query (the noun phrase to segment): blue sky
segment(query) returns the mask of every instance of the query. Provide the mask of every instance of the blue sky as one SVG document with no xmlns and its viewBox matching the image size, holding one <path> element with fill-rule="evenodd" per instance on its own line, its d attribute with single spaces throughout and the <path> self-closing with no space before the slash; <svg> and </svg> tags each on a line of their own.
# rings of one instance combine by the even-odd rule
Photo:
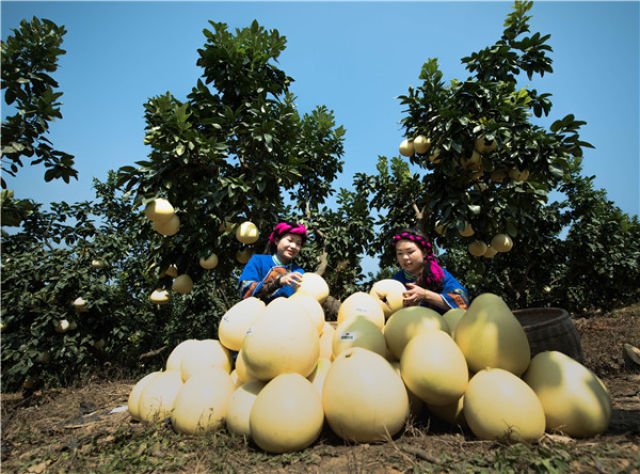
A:
<svg viewBox="0 0 640 474">
<path fill-rule="evenodd" d="M 36 16 L 67 26 L 63 47 L 68 53 L 61 57 L 55 77 L 61 86 L 63 119 L 54 124 L 50 136 L 55 148 L 75 155 L 79 181 L 44 183 L 42 166 L 21 168 L 16 179 L 4 176 L 17 197 L 43 202 L 60 201 L 74 202 L 93 199 L 92 177 L 104 180 L 108 171 L 144 158 L 150 150 L 144 144 L 143 104 L 148 98 L 169 91 L 183 101 L 202 73 L 196 65 L 197 51 L 204 43 L 203 29 L 209 27 L 208 20 L 225 22 L 232 28 L 249 26 L 254 18 L 267 29 L 278 29 L 288 40 L 278 65 L 295 80 L 292 87 L 301 113 L 309 112 L 317 105 L 326 105 L 346 129 L 344 172 L 334 187 L 350 187 L 355 172 L 374 173 L 378 155 L 397 156 L 402 134 L 399 122 L 404 115 L 397 97 L 418 84 L 421 65 L 430 57 L 437 57 L 446 80 L 469 77 L 459 59 L 495 42 L 502 34 L 504 18 L 511 10 L 512 2 L 55 2 L 1 1 L 2 40 L 25 18 Z M 570 113 L 587 122 L 580 136 L 597 148 L 585 150 L 584 174 L 597 176 L 595 182 L 625 213 L 640 213 L 640 131 L 639 114 L 640 3 L 636 2 L 537 2 L 532 9 L 531 31 L 550 35 L 554 73 L 521 83 L 552 94 L 553 109 L 544 126 Z M 3 101 L 3 119 L 8 113 Z"/>
</svg>

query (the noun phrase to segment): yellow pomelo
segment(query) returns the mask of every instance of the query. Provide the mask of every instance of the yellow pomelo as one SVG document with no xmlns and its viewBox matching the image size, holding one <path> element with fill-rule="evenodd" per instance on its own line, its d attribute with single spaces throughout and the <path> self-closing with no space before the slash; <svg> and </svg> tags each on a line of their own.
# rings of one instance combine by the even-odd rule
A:
<svg viewBox="0 0 640 474">
<path fill-rule="evenodd" d="M 178 216 L 174 213 L 168 221 L 162 223 L 154 222 L 153 226 L 154 230 L 162 235 L 171 236 L 175 235 L 178 231 L 180 226 L 180 220 Z"/>
<path fill-rule="evenodd" d="M 479 257 L 484 255 L 487 249 L 487 246 L 485 242 L 478 240 L 476 240 L 469 244 L 468 249 L 469 253 L 473 255 L 474 256 Z"/>
<path fill-rule="evenodd" d="M 291 301 L 299 305 L 309 316 L 317 331 L 319 336 L 321 335 L 325 322 L 325 315 L 321 304 L 311 295 L 307 293 L 296 292 L 288 299 Z"/>
<path fill-rule="evenodd" d="M 272 316 L 267 315 L 271 302 L 267 307 L 263 316 L 259 318 L 247 333 L 243 341 L 242 348 L 243 359 L 249 377 L 261 380 L 269 380 L 282 373 L 298 373 L 304 377 L 308 376 L 315 368 L 319 355 L 319 339 L 317 331 L 310 318 L 294 302 L 280 306 L 285 309 L 282 313 Z"/>
<path fill-rule="evenodd" d="M 250 414 L 250 427 L 251 437 L 257 445 L 266 451 L 273 453 L 281 453 L 301 450 L 310 445 L 319 437 L 324 421 L 324 415 L 320 398 L 311 383 L 298 373 L 284 373 L 277 376 L 272 380 L 260 391 L 253 404 Z"/>
<path fill-rule="evenodd" d="M 202 434 L 220 429 L 223 426 L 229 400 L 235 388 L 234 382 L 228 372 L 216 367 L 212 367 L 202 370 L 195 374 L 186 381 L 177 393 L 171 418 L 174 429 L 178 432 L 185 434 Z"/>
<path fill-rule="evenodd" d="M 612 413 L 612 405 L 610 396 L 608 391 L 597 375 L 579 362 L 559 351 L 543 351 L 533 357 L 527 371 L 522 378 L 531 387 L 540 400 L 544 411 L 548 430 L 559 431 L 575 437 L 590 437 L 604 432 L 608 427 Z"/>
<path fill-rule="evenodd" d="M 239 382 L 244 383 L 252 379 L 252 377 L 248 374 L 246 366 L 244 359 L 242 355 L 242 350 L 240 350 L 236 356 L 235 365 L 235 370 L 237 374 L 237 378 Z"/>
<path fill-rule="evenodd" d="M 197 339 L 188 339 L 179 343 L 172 351 L 168 357 L 166 363 L 166 371 L 175 370 L 180 370 L 182 359 L 185 353 L 189 351 L 195 345 L 199 342 Z"/>
<path fill-rule="evenodd" d="M 370 291 L 371 296 L 377 299 L 383 310 L 384 314 L 387 319 L 396 311 L 403 307 L 403 294 L 406 290 L 405 286 L 400 281 L 392 279 L 383 279 L 374 283 Z"/>
<path fill-rule="evenodd" d="M 188 274 L 183 274 L 176 277 L 172 285 L 172 290 L 178 293 L 184 294 L 188 294 L 192 290 L 193 286 L 193 282 L 191 278 Z"/>
<path fill-rule="evenodd" d="M 86 312 L 88 311 L 87 304 L 87 302 L 81 297 L 79 297 L 74 300 L 73 304 L 75 311 L 79 313 Z"/>
<path fill-rule="evenodd" d="M 503 169 L 499 169 L 501 170 L 496 170 L 491 173 L 491 180 L 497 183 L 502 183 L 507 176 L 508 176 L 508 172 Z"/>
<path fill-rule="evenodd" d="M 399 151 L 401 155 L 409 157 L 414 155 L 414 147 L 413 142 L 407 139 L 405 139 L 400 143 L 399 147 Z"/>
<path fill-rule="evenodd" d="M 497 251 L 490 245 L 488 245 L 483 256 L 483 257 L 488 258 L 493 258 L 497 253 Z"/>
<path fill-rule="evenodd" d="M 327 421 L 332 430 L 344 440 L 359 442 L 371 442 L 387 440 L 394 435 L 402 428 L 409 413 L 409 404 L 407 392 L 402 381 L 388 361 L 378 354 L 362 348 L 356 347 L 343 352 L 333 363 L 324 381 L 322 403 Z"/>
<path fill-rule="evenodd" d="M 236 388 L 242 385 L 244 383 L 239 380 L 237 371 L 235 368 L 230 372 L 229 376 L 230 375 L 234 384 L 234 385 Z"/>
<path fill-rule="evenodd" d="M 330 368 L 332 363 L 330 359 L 326 358 L 319 358 L 316 367 L 312 373 L 307 377 L 314 387 L 318 393 L 319 397 L 321 397 L 325 378 Z"/>
<path fill-rule="evenodd" d="M 443 405 L 454 402 L 463 395 L 468 383 L 469 377 L 468 368 L 464 356 L 452 338 L 444 331 L 431 329 L 419 333 L 409 341 L 402 353 L 400 363 L 402 378 L 409 389 L 425 402 L 434 405 Z"/>
<path fill-rule="evenodd" d="M 242 384 L 234 391 L 229 400 L 226 415 L 226 425 L 228 430 L 239 435 L 250 437 L 250 425 L 249 420 L 252 407 L 259 393 L 266 384 L 265 382 L 254 379 Z"/>
<path fill-rule="evenodd" d="M 128 410 L 132 418 L 138 420 L 142 419 L 140 417 L 139 407 L 140 397 L 143 391 L 150 382 L 163 372 L 159 371 L 155 371 L 146 375 L 137 382 L 133 387 L 129 395 L 128 400 Z"/>
<path fill-rule="evenodd" d="M 455 333 L 455 341 L 462 351 L 467 361 L 470 371 L 477 372 L 486 368 L 502 368 L 511 372 L 518 376 L 524 373 L 530 362 L 530 348 L 527 336 L 522 326 L 501 297 L 490 293 L 484 293 L 475 298 L 457 325 Z"/>
<path fill-rule="evenodd" d="M 491 248 L 498 252 L 508 252 L 513 246 L 513 242 L 511 238 L 506 234 L 496 234 L 492 239 L 491 244 Z"/>
<path fill-rule="evenodd" d="M 222 345 L 217 339 L 203 339 L 194 344 L 188 346 L 183 355 L 180 366 L 181 370 L 182 379 L 185 383 L 193 375 L 202 370 L 212 367 L 216 367 L 222 369 L 228 374 L 231 370 L 231 356 L 229 350 Z"/>
<path fill-rule="evenodd" d="M 335 327 L 327 322 L 326 321 L 323 327 L 323 331 L 320 337 L 319 343 L 320 345 L 319 358 L 333 359 L 333 339 L 336 330 Z"/>
<path fill-rule="evenodd" d="M 230 350 L 239 351 L 242 345 L 243 340 L 247 331 L 261 314 L 265 311 L 266 306 L 263 301 L 255 297 L 249 297 L 233 305 L 223 316 L 219 323 L 218 330 L 218 338 L 222 344 Z"/>
<path fill-rule="evenodd" d="M 438 164 L 442 162 L 442 158 L 439 158 L 441 151 L 439 148 L 436 148 L 433 152 L 429 157 L 429 161 L 435 164 Z"/>
<path fill-rule="evenodd" d="M 384 326 L 384 336 L 387 346 L 394 357 L 399 360 L 406 345 L 410 340 L 422 331 L 434 329 L 449 332 L 449 326 L 445 319 L 435 310 L 420 306 L 413 306 L 403 308 L 393 313 Z"/>
<path fill-rule="evenodd" d="M 63 320 L 53 321 L 53 323 L 55 331 L 59 333 L 63 333 L 69 330 L 70 328 L 70 324 L 68 320 L 66 319 L 61 319 Z"/>
<path fill-rule="evenodd" d="M 245 221 L 239 225 L 236 229 L 235 234 L 237 240 L 244 244 L 250 244 L 254 243 L 258 240 L 259 236 L 259 232 L 257 227 L 254 223 L 249 221 Z"/>
<path fill-rule="evenodd" d="M 174 214 L 175 210 L 171 204 L 167 199 L 161 198 L 157 198 L 147 204 L 144 211 L 145 216 L 151 221 L 155 223 L 165 223 L 171 219 Z"/>
<path fill-rule="evenodd" d="M 297 292 L 310 294 L 312 296 L 321 304 L 329 295 L 329 288 L 324 278 L 319 274 L 311 272 L 305 272 L 303 275 L 302 280 L 297 289 Z"/>
<path fill-rule="evenodd" d="M 168 276 L 172 278 L 176 278 L 178 275 L 178 269 L 176 265 L 172 264 L 162 270 L 159 274 L 159 278 L 161 278 L 165 276 Z"/>
<path fill-rule="evenodd" d="M 381 306 L 376 298 L 367 293 L 358 291 L 347 297 L 341 304 L 338 311 L 337 320 L 338 326 L 347 319 L 353 316 L 362 316 L 369 319 L 381 329 L 385 326 L 385 316 Z"/>
<path fill-rule="evenodd" d="M 409 416 L 415 420 L 422 414 L 425 405 L 423 401 L 416 395 L 407 388 L 405 383 L 405 388 L 407 392 L 409 404 Z M 400 367 L 400 363 L 397 359 L 393 361 L 389 361 L 399 378 L 402 380 L 401 372 Z"/>
<path fill-rule="evenodd" d="M 509 177 L 514 181 L 518 182 L 522 182 L 527 181 L 530 173 L 528 169 L 521 170 L 517 167 L 513 167 L 509 172 Z"/>
<path fill-rule="evenodd" d="M 640 365 L 640 349 L 628 343 L 623 343 L 623 356 L 624 360 L 637 365 Z"/>
<path fill-rule="evenodd" d="M 427 404 L 427 408 L 429 412 L 441 419 L 453 425 L 460 426 L 466 425 L 463 412 L 464 404 L 464 396 L 461 396 L 458 400 L 444 405 L 435 405 Z"/>
<path fill-rule="evenodd" d="M 482 168 L 481 157 L 481 156 L 477 151 L 473 151 L 470 157 L 465 161 L 464 161 L 463 165 L 465 168 L 477 170 Z"/>
<path fill-rule="evenodd" d="M 464 229 L 459 231 L 459 234 L 464 237 L 469 237 L 475 234 L 475 231 L 469 222 L 465 222 L 465 224 Z"/>
<path fill-rule="evenodd" d="M 250 259 L 253 254 L 252 250 L 246 249 L 241 249 L 243 250 L 238 250 L 236 253 L 236 260 L 240 263 L 242 264 L 246 264 Z"/>
<path fill-rule="evenodd" d="M 416 153 L 421 154 L 425 154 L 429 150 L 431 143 L 430 139 L 422 135 L 418 135 L 413 141 L 414 149 Z"/>
<path fill-rule="evenodd" d="M 487 153 L 495 150 L 497 146 L 496 140 L 486 141 L 484 136 L 477 138 L 475 144 L 475 150 L 481 153 Z"/>
<path fill-rule="evenodd" d="M 232 222 L 231 218 L 226 218 L 224 219 L 223 219 L 218 228 L 219 233 L 220 232 L 231 232 L 234 230 L 235 224 L 236 223 Z"/>
<path fill-rule="evenodd" d="M 175 399 L 179 390 L 183 385 L 179 371 L 166 371 L 151 380 L 142 391 L 139 401 L 138 410 L 139 416 L 141 420 L 152 423 L 164 420 L 169 417 L 173 408 Z"/>
<path fill-rule="evenodd" d="M 218 265 L 219 261 L 218 256 L 214 253 L 205 258 L 203 257 L 200 258 L 199 263 L 201 267 L 208 270 L 213 269 Z"/>
<path fill-rule="evenodd" d="M 545 426 L 545 415 L 540 401 L 532 389 L 521 379 L 512 373 L 503 369 L 496 368 L 479 371 L 472 377 L 464 394 L 464 405 L 463 410 L 465 419 L 470 429 L 479 439 L 488 440 L 507 438 L 516 440 L 535 441 L 544 434 Z"/>
<path fill-rule="evenodd" d="M 452 308 L 445 312 L 442 316 L 448 324 L 449 329 L 449 333 L 455 341 L 455 331 L 458 324 L 460 320 L 465 314 L 466 310 L 462 308 Z"/>
<path fill-rule="evenodd" d="M 165 304 L 169 302 L 170 300 L 170 296 L 168 290 L 164 289 L 155 289 L 150 296 L 151 303 L 152 302 L 156 304 Z"/>
<path fill-rule="evenodd" d="M 357 315 L 349 318 L 337 327 L 332 342 L 332 352 L 334 360 L 341 352 L 354 347 L 359 347 L 367 349 L 376 353 L 384 357 L 386 353 L 387 348 L 384 336 L 380 328 L 372 321 L 364 316 Z"/>
<path fill-rule="evenodd" d="M 435 222 L 434 229 L 438 235 L 443 235 L 446 231 L 447 227 L 442 224 L 440 220 L 438 220 Z"/>
<path fill-rule="evenodd" d="M 97 259 L 93 259 L 91 262 L 92 267 L 100 269 L 104 267 L 104 262 L 101 260 Z"/>
</svg>

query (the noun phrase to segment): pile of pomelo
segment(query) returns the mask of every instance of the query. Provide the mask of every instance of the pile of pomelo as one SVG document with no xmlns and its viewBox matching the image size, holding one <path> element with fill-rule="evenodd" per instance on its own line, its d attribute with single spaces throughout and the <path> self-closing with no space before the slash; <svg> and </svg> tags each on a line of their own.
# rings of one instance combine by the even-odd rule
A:
<svg viewBox="0 0 640 474">
<path fill-rule="evenodd" d="M 376 282 L 369 293 L 355 292 L 340 304 L 337 323 L 326 322 L 321 304 L 330 292 L 322 276 L 306 272 L 298 290 L 291 298 L 278 298 L 267 304 L 252 297 L 235 304 L 219 322 L 218 339 L 188 340 L 177 345 L 166 361 L 166 369 L 148 374 L 135 385 L 128 399 L 131 417 L 151 423 L 170 418 L 175 431 L 187 434 L 200 434 L 223 428 L 248 437 L 265 451 L 279 453 L 300 450 L 315 442 L 325 423 L 346 442 L 372 442 L 388 440 L 401 430 L 410 416 L 423 416 L 426 411 L 453 424 L 466 425 L 477 438 L 535 441 L 547 431 L 582 437 L 593 436 L 606 430 L 612 411 L 609 393 L 598 377 L 584 365 L 557 351 L 541 352 L 531 359 L 529 345 L 524 329 L 501 298 L 488 292 L 475 298 L 467 310 L 455 309 L 442 315 L 425 307 L 402 307 L 403 284 L 390 279 Z"/>
</svg>

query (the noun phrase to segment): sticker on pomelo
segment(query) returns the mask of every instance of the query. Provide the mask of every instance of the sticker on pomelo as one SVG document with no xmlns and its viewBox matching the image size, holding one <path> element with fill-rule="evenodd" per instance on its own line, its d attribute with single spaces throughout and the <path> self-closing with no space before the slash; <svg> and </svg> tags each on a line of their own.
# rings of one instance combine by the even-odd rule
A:
<svg viewBox="0 0 640 474">
<path fill-rule="evenodd" d="M 357 338 L 357 333 L 355 332 L 348 331 L 346 332 L 342 332 L 339 337 L 339 340 L 344 341 L 355 341 Z"/>
</svg>

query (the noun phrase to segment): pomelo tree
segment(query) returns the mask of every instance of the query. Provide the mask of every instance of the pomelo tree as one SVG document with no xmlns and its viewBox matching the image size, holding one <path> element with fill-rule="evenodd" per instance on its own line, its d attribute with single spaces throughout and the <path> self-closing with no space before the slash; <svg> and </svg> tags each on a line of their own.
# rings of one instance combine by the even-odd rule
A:
<svg viewBox="0 0 640 474">
<path fill-rule="evenodd" d="M 169 93 L 149 99 L 145 106 L 146 133 L 144 141 L 151 149 L 147 159 L 119 169 L 119 183 L 123 190 L 133 192 L 136 203 L 142 206 L 155 197 L 165 197 L 173 206 L 180 220 L 180 230 L 171 237 L 153 236 L 150 256 L 160 268 L 175 263 L 179 273 L 188 273 L 196 283 L 208 271 L 226 281 L 230 275 L 238 275 L 243 265 L 236 260 L 237 252 L 247 250 L 252 253 L 262 253 L 269 234 L 276 223 L 287 218 L 301 221 L 311 229 L 312 237 L 300 258 L 307 270 L 323 271 L 329 266 L 334 268 L 347 259 L 349 267 L 357 271 L 362 239 L 352 239 L 357 232 L 339 231 L 348 227 L 348 210 L 331 211 L 323 204 L 334 191 L 331 184 L 342 170 L 344 129 L 336 124 L 332 112 L 325 106 L 319 106 L 308 113 L 300 114 L 290 87 L 293 79 L 275 65 L 285 47 L 286 39 L 275 30 L 267 30 L 254 21 L 251 26 L 230 32 L 224 23 L 210 22 L 211 30 L 205 29 L 206 44 L 198 52 L 202 76 L 183 102 Z M 235 228 L 245 220 L 256 224 L 261 234 L 256 243 L 242 244 L 234 236 Z M 219 257 L 219 265 L 213 270 L 203 270 L 198 260 L 213 253 Z M 345 190 L 338 198 L 347 208 L 353 200 Z M 230 299 L 238 297 L 237 288 L 226 288 L 224 292 Z M 360 217 L 366 220 L 365 209 L 359 209 Z M 352 241 L 346 249 L 340 245 Z"/>
<path fill-rule="evenodd" d="M 388 244 L 391 233 L 399 226 L 414 225 L 424 230 L 447 254 L 445 261 L 455 269 L 479 276 L 471 285 L 473 291 L 488 287 L 502 292 L 511 303 L 523 306 L 541 300 L 543 286 L 561 277 L 564 270 L 556 265 L 564 260 L 557 236 L 570 221 L 564 203 L 549 203 L 549 194 L 572 180 L 580 170 L 583 148 L 593 146 L 580 139 L 579 130 L 586 123 L 569 114 L 555 121 L 547 128 L 537 124 L 551 112 L 550 94 L 520 84 L 520 80 L 552 72 L 548 35 L 530 32 L 529 19 L 532 2 L 515 2 L 513 10 L 506 18 L 502 35 L 496 43 L 461 59 L 471 75 L 463 80 L 444 81 L 436 59 L 426 60 L 420 73 L 421 84 L 398 98 L 406 108 L 402 120 L 406 141 L 400 145 L 400 157 L 380 157 L 377 175 L 356 177 L 355 185 L 362 195 L 369 193 L 371 206 L 384 217 L 377 222 L 381 229 L 376 245 L 383 267 L 392 264 L 394 259 Z M 468 251 L 470 245 L 489 245 L 498 234 L 508 236 L 514 244 L 510 252 L 496 254 L 478 252 L 480 256 L 472 256 Z"/>
<path fill-rule="evenodd" d="M 74 157 L 66 152 L 54 149 L 47 136 L 51 122 L 62 117 L 59 100 L 63 93 L 58 91 L 58 82 L 50 75 L 58 69 L 58 57 L 66 53 L 61 47 L 66 30 L 64 26 L 60 26 L 49 20 L 33 17 L 32 21 L 22 20 L 19 27 L 1 44 L 2 80 L 2 88 L 6 105 L 15 110 L 15 114 L 8 116 L 2 123 L 2 172 L 14 177 L 23 165 L 23 160 L 30 160 L 32 165 L 43 163 L 46 170 L 44 176 L 45 181 L 62 178 L 67 184 L 71 178 L 77 178 L 77 172 L 74 168 Z M 2 187 L 7 187 L 3 178 Z"/>
</svg>

